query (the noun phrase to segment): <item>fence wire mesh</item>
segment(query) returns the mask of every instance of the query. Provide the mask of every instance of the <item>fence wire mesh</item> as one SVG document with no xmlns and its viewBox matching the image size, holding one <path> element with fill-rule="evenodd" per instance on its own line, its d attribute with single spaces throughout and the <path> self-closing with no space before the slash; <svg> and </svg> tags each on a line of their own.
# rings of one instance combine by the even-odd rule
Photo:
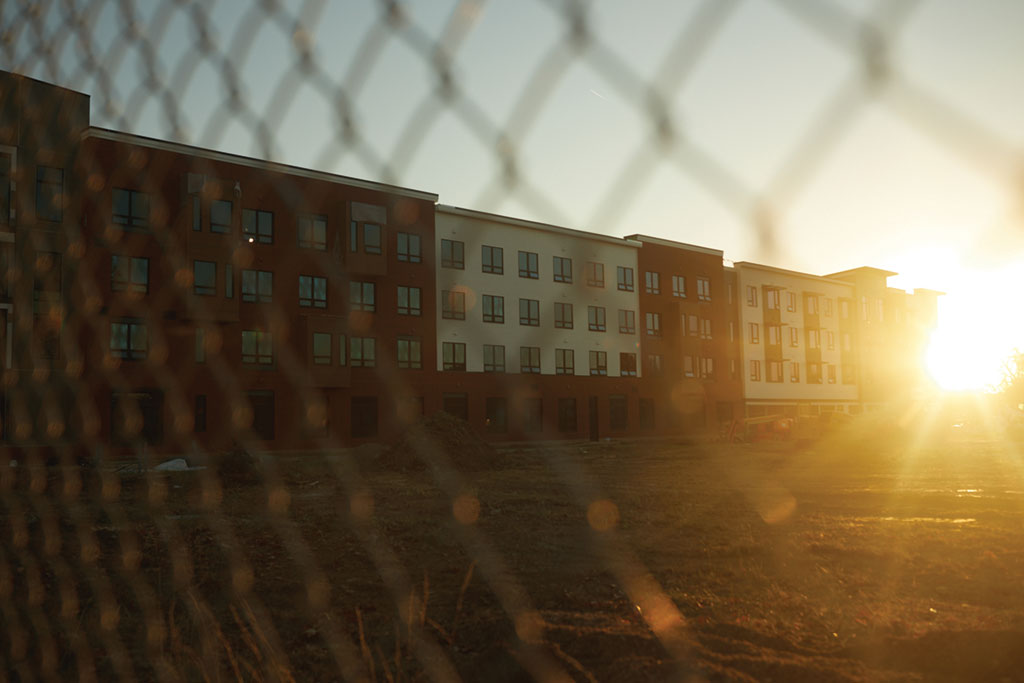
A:
<svg viewBox="0 0 1024 683">
<path fill-rule="evenodd" d="M 6 370 L 8 435 L 47 434 L 44 450 L 7 445 L 0 463 L 3 529 L 0 547 L 0 668 L 9 680 L 295 680 L 455 680 L 468 674 L 455 663 L 470 647 L 496 660 L 511 652 L 527 673 L 540 680 L 594 679 L 587 666 L 545 637 L 555 618 L 538 604 L 530 576 L 503 533 L 483 521 L 496 507 L 441 442 L 417 441 L 429 476 L 412 484 L 393 472 L 368 475 L 329 430 L 318 440 L 329 459 L 262 458 L 252 462 L 239 453 L 213 467 L 180 474 L 156 472 L 140 444 L 129 462 L 101 458 L 80 466 L 77 453 L 105 453 L 109 447 L 94 426 L 68 445 L 60 401 L 70 398 L 87 426 L 102 421 L 83 388 L 96 383 L 132 391 L 118 363 L 93 366 L 79 343 L 105 334 L 98 305 L 102 259 L 66 220 L 57 265 L 22 248 L 4 266 L 11 299 L 31 301 L 34 286 L 36 318 L 64 327 L 60 351 L 52 354 L 32 322 L 13 331 L 37 365 Z M 269 0 L 234 9 L 228 26 L 221 6 L 170 0 L 143 9 L 134 1 L 65 1 L 0 3 L 0 53 L 9 70 L 70 87 L 87 82 L 96 110 L 109 127 L 130 132 L 155 107 L 163 118 L 165 137 L 212 149 L 240 132 L 262 158 L 273 159 L 289 144 L 279 133 L 292 108 L 317 101 L 333 115 L 312 168 L 333 169 L 353 157 L 374 182 L 402 184 L 426 153 L 427 134 L 448 117 L 489 156 L 493 170 L 471 205 L 488 211 L 512 198 L 538 216 L 562 218 L 558 187 L 537 184 L 524 169 L 520 152 L 569 71 L 582 65 L 644 121 L 642 140 L 593 194 L 602 198 L 580 227 L 599 232 L 630 231 L 629 213 L 659 164 L 670 164 L 732 215 L 767 262 L 778 256 L 786 237 L 779 218 L 798 199 L 869 107 L 880 106 L 966 164 L 1021 187 L 1022 156 L 1011 141 L 906 73 L 892 57 L 904 31 L 929 0 L 880 1 L 871 12 L 852 12 L 845 3 L 778 0 L 768 3 L 796 21 L 803 31 L 847 56 L 851 65 L 765 186 L 752 186 L 729 160 L 689 135 L 673 105 L 744 3 L 739 0 L 698 1 L 653 70 L 641 74 L 606 35 L 593 31 L 591 2 L 538 2 L 557 34 L 500 115 L 461 81 L 455 63 L 487 2 L 458 2 L 440 27 L 424 27 L 403 2 L 381 2 L 345 64 L 319 59 L 316 40 L 331 40 L 318 26 L 330 4 Z M 619 512 L 588 465 L 557 448 L 540 445 L 547 485 L 590 525 L 585 545 L 612 588 L 660 643 L 673 676 L 696 671 L 687 620 L 638 552 L 614 531 Z M 429 85 L 391 133 L 392 145 L 377 144 L 356 109 L 392 42 L 417 56 Z M 182 341 L 151 332 L 144 364 L 159 384 L 172 418 L 165 436 L 183 453 L 198 456 L 191 438 L 195 417 L 180 375 L 164 361 Z M 147 267 L 169 277 L 129 304 L 128 315 L 160 330 L 159 312 L 193 285 L 188 250 L 174 234 L 156 235 L 163 261 Z M 209 365 L 233 410 L 222 439 L 259 449 L 248 430 L 253 411 L 235 367 L 217 355 L 224 342 L 212 326 L 204 339 Z M 256 103 L 239 75 L 262 48 L 252 37 L 270 28 L 288 45 L 272 59 L 287 66 Z M 281 344 L 277 364 L 312 429 L 323 423 L 324 403 L 302 361 Z M 505 650 L 479 643 L 469 631 L 486 630 L 470 601 L 503 613 Z M 110 176 L 138 176 L 155 197 L 170 170 L 122 159 Z M 60 274 L 73 275 L 82 294 L 72 307 L 47 303 L 45 292 L 61 291 Z M 197 129 L 181 93 L 202 86 L 209 114 Z M 264 324 L 279 339 L 289 335 L 289 315 L 271 301 Z M 395 396 L 411 393 L 400 373 L 380 371 L 379 382 Z M 127 434 L 141 432 L 144 407 L 123 407 Z M 408 547 L 434 544 L 451 558 L 413 559 Z M 410 515 L 439 520 L 435 526 L 397 524 L 406 504 Z M 343 267 L 326 253 L 318 265 L 340 283 Z M 86 176 L 66 205 L 87 201 L 92 189 Z M 273 191 L 309 205 L 299 184 Z M 31 124 L 50 129 L 54 111 L 39 110 Z M 537 463 L 521 453 L 524 476 L 539 476 Z M 152 216 L 180 211 L 154 198 Z M 1004 220 L 978 241 L 1000 237 Z M 134 67 L 138 74 L 126 89 L 121 77 Z M 505 524 L 545 524 L 529 516 Z M 421 362 L 435 363 L 431 342 Z M 19 188 L 39 180 L 17 175 Z"/>
</svg>

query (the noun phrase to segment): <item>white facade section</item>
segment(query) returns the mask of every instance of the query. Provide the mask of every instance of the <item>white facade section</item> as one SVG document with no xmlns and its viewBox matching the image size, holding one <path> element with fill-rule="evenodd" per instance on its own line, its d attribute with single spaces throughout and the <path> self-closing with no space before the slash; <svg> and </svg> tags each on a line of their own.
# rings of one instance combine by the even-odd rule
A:
<svg viewBox="0 0 1024 683">
<path fill-rule="evenodd" d="M 734 263 L 738 290 L 735 295 L 739 312 L 739 329 L 737 333 L 741 338 L 741 371 L 744 383 L 744 399 L 750 401 L 792 403 L 857 403 L 859 396 L 858 386 L 852 383 L 844 384 L 840 365 L 842 341 L 839 329 L 839 298 L 852 298 L 855 290 L 851 284 L 832 279 L 745 262 Z M 770 333 L 766 325 L 766 307 L 770 305 L 766 292 L 774 288 L 778 293 L 779 332 L 782 351 L 781 381 L 769 381 L 770 370 L 766 353 Z M 805 294 L 817 295 L 817 345 L 820 350 L 821 383 L 809 383 L 807 300 Z M 759 362 L 759 379 L 752 377 L 751 361 Z M 750 287 L 756 292 L 756 302 L 751 306 Z M 757 342 L 752 339 L 752 325 L 757 325 Z M 794 295 L 794 310 L 789 310 L 790 294 Z M 793 363 L 799 364 L 797 376 L 793 372 Z M 835 383 L 829 383 L 830 372 L 834 373 Z M 794 345 L 791 329 L 797 331 Z"/>
<path fill-rule="evenodd" d="M 590 376 L 590 351 L 605 352 L 607 376 L 621 376 L 620 354 L 635 354 L 636 376 L 640 374 L 639 346 L 643 323 L 640 319 L 638 291 L 643 284 L 637 265 L 638 242 L 441 205 L 436 209 L 437 368 L 444 370 L 444 343 L 465 343 L 466 372 L 484 372 L 484 345 L 504 346 L 506 373 L 520 373 L 520 348 L 540 348 L 540 374 L 556 374 L 556 350 L 568 349 L 573 351 L 573 376 Z M 444 318 L 444 292 L 461 292 L 465 299 L 465 320 Z M 444 240 L 462 244 L 463 268 L 447 267 L 442 263 Z M 504 322 L 484 322 L 484 296 L 503 298 Z M 520 324 L 520 299 L 538 302 L 539 325 Z M 501 249 L 503 273 L 484 272 L 484 247 Z M 536 254 L 536 278 L 520 276 L 519 253 Z M 556 304 L 570 305 L 572 312 L 572 328 L 556 327 Z M 603 264 L 604 283 L 602 287 L 588 285 L 587 263 Z M 631 335 L 619 332 L 619 310 L 632 311 L 636 329 Z M 590 330 L 588 308 L 603 308 L 605 331 Z M 555 281 L 555 257 L 571 264 L 571 282 Z M 633 291 L 619 290 L 617 281 L 618 267 L 632 269 Z"/>
</svg>

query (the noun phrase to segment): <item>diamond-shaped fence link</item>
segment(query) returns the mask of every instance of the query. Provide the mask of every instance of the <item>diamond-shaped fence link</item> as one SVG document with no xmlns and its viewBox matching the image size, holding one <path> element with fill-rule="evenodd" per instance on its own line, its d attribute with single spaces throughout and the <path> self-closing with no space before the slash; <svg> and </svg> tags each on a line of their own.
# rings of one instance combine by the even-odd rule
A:
<svg viewBox="0 0 1024 683">
<path fill-rule="evenodd" d="M 33 301 L 23 286 L 49 292 L 48 279 L 73 276 L 79 296 L 72 308 L 36 306 L 63 328 L 59 364 L 47 371 L 48 350 L 33 342 L 34 371 L 5 373 L 7 434 L 24 438 L 40 424 L 50 440 L 39 450 L 5 444 L 0 464 L 0 668 L 9 680 L 292 680 L 312 676 L 348 680 L 458 679 L 453 657 L 456 632 L 480 626 L 460 612 L 443 624 L 429 616 L 430 568 L 407 565 L 404 538 L 380 512 L 397 480 L 371 482 L 329 429 L 317 441 L 324 452 L 338 453 L 312 482 L 290 471 L 291 460 L 260 459 L 252 482 L 243 450 L 259 446 L 246 435 L 254 413 L 235 368 L 216 353 L 225 342 L 211 326 L 204 337 L 208 366 L 233 408 L 222 440 L 240 442 L 235 472 L 225 465 L 192 471 L 188 482 L 154 470 L 143 445 L 125 459 L 75 460 L 81 453 L 102 454 L 110 450 L 95 427 L 106 407 L 92 405 L 85 390 L 92 383 L 133 391 L 118 363 L 93 365 L 79 344 L 84 339 L 104 337 L 99 260 L 77 226 L 66 220 L 54 250 L 64 265 L 25 254 L 48 250 L 35 242 L 5 263 L 5 290 L 14 300 Z M 1020 181 L 1024 159 L 1010 142 L 902 71 L 892 55 L 905 27 L 928 0 L 880 2 L 867 17 L 852 15 L 838 2 L 773 1 L 809 34 L 849 56 L 855 66 L 833 90 L 765 188 L 751 187 L 728 161 L 689 136 L 672 105 L 739 8 L 742 0 L 697 0 L 655 69 L 640 74 L 592 24 L 593 7 L 587 1 L 539 2 L 558 35 L 499 116 L 461 81 L 454 65 L 487 2 L 458 1 L 438 30 L 421 27 L 404 3 L 381 1 L 346 63 L 326 63 L 313 42 L 332 38 L 317 27 L 330 3 L 266 0 L 239 7 L 169 0 L 144 13 L 135 1 L 0 2 L 0 55 L 7 70 L 64 85 L 91 82 L 96 114 L 112 128 L 130 132 L 149 108 L 161 112 L 167 138 L 214 149 L 241 130 L 261 158 L 274 159 L 288 143 L 279 132 L 290 112 L 314 99 L 333 113 L 312 168 L 330 169 L 353 157 L 376 183 L 400 184 L 424 153 L 429 132 L 447 115 L 491 157 L 493 170 L 472 205 L 488 211 L 509 199 L 565 225 L 555 187 L 541 187 L 524 172 L 520 151 L 571 68 L 584 65 L 644 121 L 641 142 L 594 194 L 602 199 L 581 227 L 601 233 L 622 229 L 632 206 L 660 163 L 669 163 L 735 217 L 769 263 L 785 239 L 779 220 L 849 133 L 861 110 L 878 104 L 970 166 Z M 519 665 L 539 680 L 587 679 L 586 665 L 542 641 L 543 623 L 527 583 L 509 562 L 516 549 L 502 547 L 486 526 L 472 523 L 481 512 L 473 481 L 438 444 L 421 444 L 431 481 L 459 522 L 452 533 L 463 570 L 451 578 L 460 608 L 472 582 L 483 582 L 506 621 Z M 164 263 L 146 266 L 169 277 L 129 304 L 128 317 L 148 322 L 146 366 L 158 383 L 171 418 L 164 437 L 182 453 L 196 455 L 191 436 L 195 415 L 183 389 L 185 379 L 163 362 L 183 340 L 161 336 L 159 314 L 193 286 L 188 249 L 175 234 L 156 234 Z M 614 534 L 594 533 L 590 548 L 676 665 L 675 673 L 689 671 L 692 645 L 685 620 L 639 556 Z M 391 42 L 418 56 L 427 84 L 387 145 L 376 143 L 355 111 Z M 607 528 L 614 513 L 595 478 L 577 462 L 552 450 L 549 463 L 568 503 L 586 512 L 594 529 Z M 241 71 L 262 49 L 254 37 L 270 30 L 285 47 L 271 57 L 285 68 L 258 105 L 244 87 Z M 326 409 L 302 360 L 281 344 L 276 363 L 313 426 Z M 127 159 L 111 175 L 136 176 L 154 198 L 171 170 Z M 340 556 L 352 557 L 381 582 L 373 587 L 338 585 Z M 278 300 L 266 305 L 265 327 L 277 340 L 289 336 L 289 317 Z M 298 587 L 287 615 L 257 588 L 274 581 Z M 70 399 L 85 426 L 72 443 L 63 440 L 62 402 Z M 198 130 L 181 94 L 201 87 L 210 112 Z M 396 396 L 406 388 L 402 376 L 381 370 L 377 381 Z M 139 432 L 145 406 L 126 404 L 122 420 Z M 383 616 L 391 631 L 385 652 L 368 623 Z M 378 600 L 377 613 L 337 606 L 358 603 L 361 589 Z M 52 109 L 32 112 L 41 130 L 63 125 Z M 323 534 L 344 528 L 344 544 L 325 553 Z M 261 560 L 286 557 L 288 570 L 253 565 L 256 546 Z M 303 200 L 301 184 L 274 186 L 278 195 Z M 300 501 L 306 487 L 328 490 L 313 507 Z M 155 199 L 148 211 L 164 217 L 180 210 Z M 95 191 L 88 176 L 78 179 L 82 200 Z M 325 253 L 320 265 L 327 274 L 342 268 Z M 31 325 L 14 330 L 15 338 L 36 339 Z M 314 650 L 326 654 L 312 670 L 304 663 Z M 431 343 L 421 362 L 435 363 Z M 184 16 L 186 31 L 169 28 Z M 335 284 L 327 296 L 347 297 Z M 19 187 L 37 180 L 20 175 Z"/>
</svg>

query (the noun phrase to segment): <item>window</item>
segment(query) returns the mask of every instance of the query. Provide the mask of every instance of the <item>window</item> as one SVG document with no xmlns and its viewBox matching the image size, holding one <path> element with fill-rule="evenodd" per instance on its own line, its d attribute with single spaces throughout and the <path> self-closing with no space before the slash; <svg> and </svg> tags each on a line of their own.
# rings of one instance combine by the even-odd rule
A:
<svg viewBox="0 0 1024 683">
<path fill-rule="evenodd" d="M 823 301 L 823 311 L 825 317 L 832 317 L 832 298 L 825 298 Z"/>
<path fill-rule="evenodd" d="M 225 297 L 229 299 L 233 297 L 233 289 L 234 285 L 233 276 L 233 266 L 230 264 L 225 264 Z"/>
<path fill-rule="evenodd" d="M 800 363 L 796 362 L 791 363 L 790 382 L 793 383 L 798 383 L 800 380 Z"/>
<path fill-rule="evenodd" d="M 799 347 L 799 328 L 795 327 L 790 327 L 790 346 L 795 347 Z"/>
<path fill-rule="evenodd" d="M 684 276 L 672 275 L 672 293 L 673 297 L 686 298 L 686 280 Z"/>
<path fill-rule="evenodd" d="M 756 287 L 747 285 L 747 305 L 751 307 L 757 307 L 757 291 Z"/>
<path fill-rule="evenodd" d="M 808 363 L 807 382 L 810 384 L 822 384 L 821 367 L 821 363 Z"/>
<path fill-rule="evenodd" d="M 505 373 L 505 347 L 501 345 L 491 345 L 485 344 L 483 347 L 483 352 L 484 372 L 490 372 Z"/>
<path fill-rule="evenodd" d="M 232 212 L 233 206 L 231 201 L 227 200 L 212 200 L 210 207 L 210 228 L 212 233 L 231 233 Z"/>
<path fill-rule="evenodd" d="M 327 308 L 327 279 L 324 277 L 299 275 L 299 306 L 304 307 Z"/>
<path fill-rule="evenodd" d="M 828 350 L 834 350 L 835 345 L 834 340 L 834 333 L 831 331 L 826 331 L 826 345 Z"/>
<path fill-rule="evenodd" d="M 661 336 L 660 314 L 649 312 L 645 314 L 646 330 L 646 334 L 650 336 Z"/>
<path fill-rule="evenodd" d="M 624 291 L 634 291 L 634 279 L 633 268 L 628 267 L 617 266 L 617 289 Z"/>
<path fill-rule="evenodd" d="M 216 295 L 216 282 L 217 264 L 214 262 L 198 260 L 194 260 L 193 265 L 193 290 L 196 295 L 212 296 Z"/>
<path fill-rule="evenodd" d="M 606 311 L 604 307 L 588 306 L 588 329 L 592 331 L 600 331 L 604 332 L 606 329 Z"/>
<path fill-rule="evenodd" d="M 300 215 L 298 219 L 298 243 L 299 247 L 325 251 L 327 244 L 327 218 L 323 215 Z"/>
<path fill-rule="evenodd" d="M 622 395 L 613 395 L 609 397 L 609 407 L 610 429 L 618 431 L 626 430 L 628 427 L 628 404 L 626 396 Z"/>
<path fill-rule="evenodd" d="M 729 341 L 734 343 L 736 336 L 736 323 L 730 320 L 729 325 Z"/>
<path fill-rule="evenodd" d="M 571 349 L 555 349 L 555 374 L 564 375 L 574 375 L 574 351 Z"/>
<path fill-rule="evenodd" d="M 36 214 L 38 219 L 56 222 L 62 221 L 63 205 L 63 169 L 44 166 L 38 166 L 36 177 Z"/>
<path fill-rule="evenodd" d="M 207 428 L 207 395 L 196 395 L 194 407 L 194 433 L 205 432 Z"/>
<path fill-rule="evenodd" d="M 836 384 L 836 365 L 829 364 L 826 369 L 827 371 L 827 382 L 830 384 Z"/>
<path fill-rule="evenodd" d="M 868 321 L 870 317 L 870 311 L 868 298 L 865 296 L 861 296 L 861 316 L 863 321 Z"/>
<path fill-rule="evenodd" d="M 243 302 L 257 302 L 268 303 L 272 301 L 273 279 L 273 273 L 269 271 L 243 270 L 242 277 L 242 282 L 241 297 Z"/>
<path fill-rule="evenodd" d="M 365 253 L 372 254 L 382 254 L 382 227 L 377 224 L 367 223 L 363 225 L 363 249 Z"/>
<path fill-rule="evenodd" d="M 354 396 L 351 398 L 350 411 L 351 434 L 352 438 L 361 438 L 374 437 L 378 435 L 378 419 L 379 415 L 378 400 L 376 396 Z"/>
<path fill-rule="evenodd" d="M 330 365 L 332 360 L 332 335 L 329 333 L 314 332 L 312 336 L 312 355 L 313 363 L 319 365 Z"/>
<path fill-rule="evenodd" d="M 242 362 L 252 364 L 268 365 L 273 363 L 273 350 L 272 335 L 266 332 L 255 330 L 243 330 L 241 334 L 242 338 Z"/>
<path fill-rule="evenodd" d="M 483 295 L 483 301 L 482 305 L 484 322 L 499 323 L 504 323 L 504 299 L 502 296 L 488 295 Z"/>
<path fill-rule="evenodd" d="M 618 312 L 618 324 L 619 332 L 625 334 L 635 334 L 635 312 L 631 310 L 624 310 L 620 309 Z"/>
<path fill-rule="evenodd" d="M 572 260 L 569 258 L 553 256 L 553 280 L 557 282 L 572 283 L 573 279 L 572 272 Z"/>
<path fill-rule="evenodd" d="M 714 375 L 713 359 L 710 357 L 700 357 L 699 360 L 700 376 L 704 379 L 713 379 Z"/>
<path fill-rule="evenodd" d="M 795 312 L 796 308 L 796 295 L 792 292 L 787 292 L 787 301 L 786 310 L 790 312 Z"/>
<path fill-rule="evenodd" d="M 367 337 L 351 337 L 349 345 L 349 363 L 351 367 L 358 367 L 371 368 L 376 367 L 375 338 Z"/>
<path fill-rule="evenodd" d="M 442 342 L 442 354 L 443 370 L 448 371 L 466 371 L 466 343 Z"/>
<path fill-rule="evenodd" d="M 663 358 L 661 355 L 653 354 L 648 354 L 647 359 L 646 370 L 647 374 L 657 376 L 661 375 L 663 370 Z"/>
<path fill-rule="evenodd" d="M 6 152 L 0 152 L 0 224 L 8 224 L 11 219 L 11 190 L 14 161 L 13 155 Z M 3 438 L 3 431 L 0 427 L 0 438 Z"/>
<path fill-rule="evenodd" d="M 712 339 L 712 320 L 708 318 L 702 318 L 699 320 L 700 330 L 700 338 L 708 340 Z"/>
<path fill-rule="evenodd" d="M 765 294 L 765 304 L 767 309 L 772 310 L 778 310 L 780 306 L 780 293 L 778 289 L 772 288 L 767 288 Z"/>
<path fill-rule="evenodd" d="M 810 349 L 816 349 L 820 348 L 820 330 L 816 329 L 809 329 L 806 331 L 807 335 L 807 347 Z"/>
<path fill-rule="evenodd" d="M 460 241 L 441 239 L 441 263 L 442 267 L 458 269 L 464 269 L 464 243 Z"/>
<path fill-rule="evenodd" d="M 520 347 L 520 373 L 540 374 L 541 370 L 541 359 L 539 347 Z"/>
<path fill-rule="evenodd" d="M 523 421 L 522 428 L 524 432 L 533 433 L 542 431 L 543 427 L 543 408 L 542 399 L 538 398 L 527 398 L 522 400 L 522 415 Z"/>
<path fill-rule="evenodd" d="M 154 390 L 141 390 L 128 393 L 113 392 L 111 396 L 111 438 L 114 443 L 123 444 L 136 443 L 140 439 L 147 444 L 156 444 L 161 442 L 163 435 L 163 392 Z M 129 422 L 136 424 L 134 429 L 127 428 Z"/>
<path fill-rule="evenodd" d="M 607 353 L 604 351 L 597 351 L 591 350 L 589 353 L 589 359 L 590 375 L 595 376 L 607 376 Z"/>
<path fill-rule="evenodd" d="M 624 353 L 620 353 L 620 376 L 637 376 L 637 369 L 636 354 L 623 352 Z"/>
<path fill-rule="evenodd" d="M 704 277 L 698 277 L 697 280 L 698 300 L 707 302 L 711 301 L 711 291 L 709 279 Z"/>
<path fill-rule="evenodd" d="M 808 295 L 805 299 L 805 315 L 818 315 L 818 297 L 814 295 Z"/>
<path fill-rule="evenodd" d="M 687 334 L 694 337 L 699 336 L 699 319 L 697 315 L 690 314 L 690 315 L 685 316 L 687 325 Z"/>
<path fill-rule="evenodd" d="M 751 344 L 759 344 L 759 325 L 756 323 L 748 323 L 749 331 L 749 339 Z"/>
<path fill-rule="evenodd" d="M 248 209 L 243 209 L 242 216 L 242 223 L 243 235 L 247 237 L 250 243 L 255 242 L 265 244 L 273 244 L 273 213 L 268 211 Z"/>
<path fill-rule="evenodd" d="M 730 368 L 729 372 L 730 378 L 734 380 L 738 379 L 738 361 L 735 359 L 730 359 L 729 364 Z"/>
<path fill-rule="evenodd" d="M 396 259 L 401 262 L 418 263 L 422 262 L 421 236 L 417 234 L 398 232 L 396 238 Z"/>
<path fill-rule="evenodd" d="M 535 279 L 539 278 L 538 254 L 531 252 L 518 251 L 519 277 L 524 278 Z"/>
<path fill-rule="evenodd" d="M 539 326 L 540 322 L 539 317 L 539 300 L 523 299 L 519 299 L 519 307 L 520 325 L 533 326 Z"/>
<path fill-rule="evenodd" d="M 112 222 L 130 229 L 146 230 L 149 226 L 149 196 L 142 192 L 124 189 L 114 188 L 112 192 Z"/>
<path fill-rule="evenodd" d="M 422 347 L 421 340 L 417 338 L 404 338 L 400 337 L 397 341 L 397 364 L 400 369 L 422 369 Z"/>
<path fill-rule="evenodd" d="M 375 312 L 376 308 L 375 301 L 375 283 L 371 282 L 362 282 L 354 281 L 350 283 L 349 290 L 350 310 L 357 311 Z"/>
<path fill-rule="evenodd" d="M 557 302 L 554 304 L 555 312 L 555 327 L 565 329 L 573 329 L 573 304 Z"/>
<path fill-rule="evenodd" d="M 338 347 L 339 353 L 338 365 L 345 366 L 347 363 L 348 347 L 348 343 L 345 335 L 339 334 L 339 343 Z"/>
<path fill-rule="evenodd" d="M 110 345 L 111 355 L 115 357 L 130 360 L 138 360 L 145 359 L 148 354 L 148 331 L 146 326 L 143 322 L 136 320 L 123 320 L 111 322 Z"/>
<path fill-rule="evenodd" d="M 690 355 L 683 356 L 683 373 L 685 377 L 691 378 L 696 376 L 695 368 L 694 357 Z"/>
<path fill-rule="evenodd" d="M 839 317 L 844 320 L 849 318 L 849 303 L 850 303 L 848 299 L 839 299 Z"/>
<path fill-rule="evenodd" d="M 441 294 L 442 296 L 442 318 L 446 319 L 461 320 L 465 320 L 465 291 L 459 291 L 443 290 Z"/>
<path fill-rule="evenodd" d="M 781 328 L 777 325 L 766 325 L 767 341 L 768 345 L 781 345 Z"/>
<path fill-rule="evenodd" d="M 206 360 L 205 333 L 204 328 L 195 328 L 194 341 L 195 363 L 204 363 Z"/>
<path fill-rule="evenodd" d="M 876 304 L 877 320 L 880 322 L 884 321 L 884 303 L 882 299 L 877 299 Z"/>
<path fill-rule="evenodd" d="M 841 332 L 842 350 L 845 351 L 851 351 L 852 349 L 851 336 L 849 332 Z"/>
<path fill-rule="evenodd" d="M 783 373 L 782 362 L 778 361 L 767 361 L 767 381 L 773 383 L 778 383 L 783 381 Z"/>
<path fill-rule="evenodd" d="M 660 274 L 656 272 L 645 272 L 645 291 L 649 294 L 660 294 Z"/>
<path fill-rule="evenodd" d="M 503 248 L 485 245 L 482 248 L 482 273 L 503 274 Z"/>
<path fill-rule="evenodd" d="M 642 429 L 647 430 L 653 430 L 655 427 L 655 404 L 653 399 L 647 398 L 640 398 L 638 402 L 639 412 L 639 424 Z"/>
<path fill-rule="evenodd" d="M 401 315 L 420 316 L 422 311 L 421 304 L 421 288 L 417 287 L 401 286 L 397 286 L 397 313 Z"/>
<path fill-rule="evenodd" d="M 495 433 L 505 433 L 507 430 L 507 399 L 503 397 L 487 397 L 485 401 L 485 425 L 488 432 Z"/>
<path fill-rule="evenodd" d="M 197 195 L 193 195 L 192 200 L 192 227 L 193 231 L 202 231 L 201 206 L 201 198 Z"/>
<path fill-rule="evenodd" d="M 749 362 L 750 372 L 750 381 L 760 381 L 761 377 L 760 364 L 760 360 L 752 360 Z"/>
<path fill-rule="evenodd" d="M 558 411 L 558 428 L 560 432 L 574 432 L 578 429 L 576 399 L 574 398 L 559 398 L 557 403 Z"/>
<path fill-rule="evenodd" d="M 148 293 L 149 271 L 149 258 L 144 258 L 112 255 L 111 290 L 116 291 L 125 291 L 141 293 Z"/>
<path fill-rule="evenodd" d="M 587 262 L 586 267 L 586 284 L 589 286 L 602 288 L 605 286 L 604 269 L 604 264 L 596 262 Z"/>
</svg>

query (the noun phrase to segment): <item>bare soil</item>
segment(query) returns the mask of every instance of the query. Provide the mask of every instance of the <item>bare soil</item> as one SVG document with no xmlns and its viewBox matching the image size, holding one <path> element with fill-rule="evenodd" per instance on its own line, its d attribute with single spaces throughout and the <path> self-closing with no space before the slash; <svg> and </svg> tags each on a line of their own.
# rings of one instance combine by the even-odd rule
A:
<svg viewBox="0 0 1024 683">
<path fill-rule="evenodd" d="M 0 473 L 0 667 L 11 680 L 431 680 L 510 681 L 563 676 L 575 681 L 752 680 L 819 681 L 1022 680 L 1024 669 L 1024 471 L 1020 445 L 945 432 L 930 435 L 864 430 L 811 444 L 732 445 L 673 442 L 585 443 L 500 449 L 496 468 L 466 473 L 452 458 L 421 471 L 389 472 L 345 456 L 276 458 L 263 463 L 258 481 L 221 483 L 212 470 L 159 474 L 23 465 Z"/>
</svg>

